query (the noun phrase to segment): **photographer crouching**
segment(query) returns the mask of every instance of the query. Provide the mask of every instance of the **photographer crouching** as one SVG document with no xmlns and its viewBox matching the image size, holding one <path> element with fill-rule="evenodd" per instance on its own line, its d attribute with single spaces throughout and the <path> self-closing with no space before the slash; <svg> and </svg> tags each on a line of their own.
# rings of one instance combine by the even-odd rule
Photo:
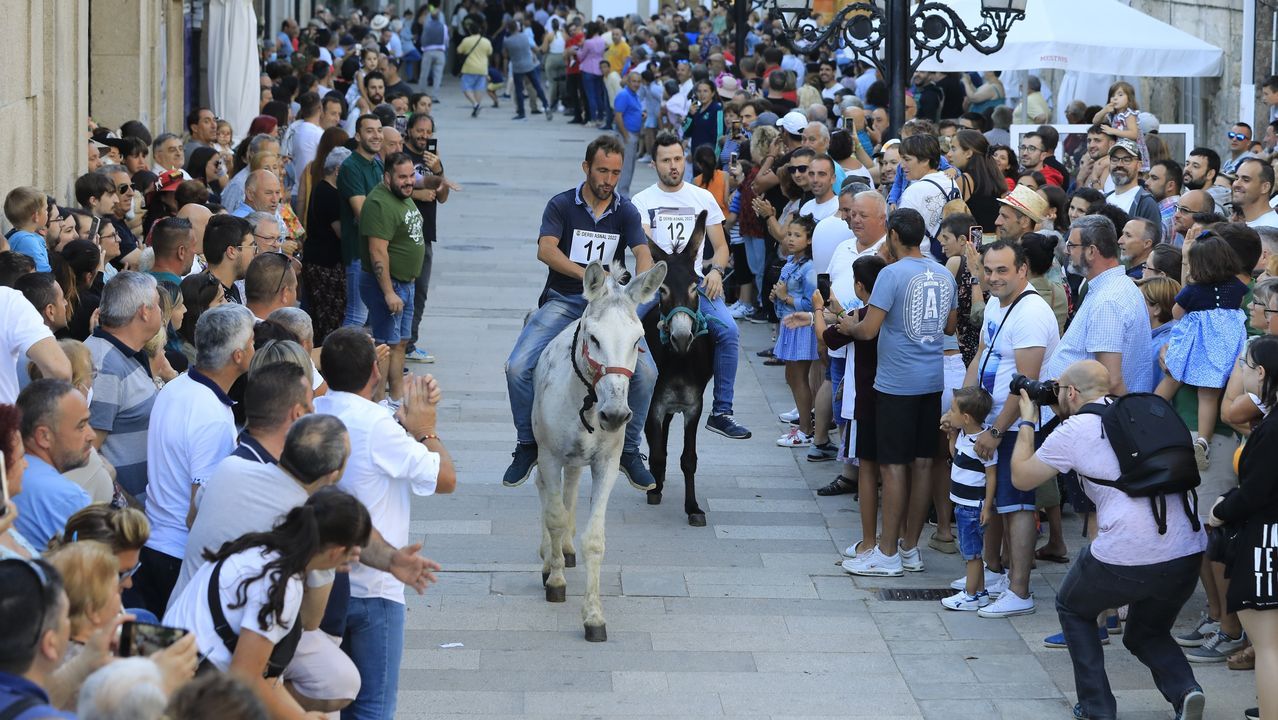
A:
<svg viewBox="0 0 1278 720">
<path fill-rule="evenodd" d="M 1077 471 L 1083 490 L 1096 505 L 1098 536 L 1079 555 L 1056 594 L 1056 606 L 1073 668 L 1078 699 L 1073 717 L 1095 720 L 1111 720 L 1116 717 L 1116 702 L 1104 669 L 1104 656 L 1096 628 L 1096 617 L 1107 609 L 1129 605 L 1123 645 L 1150 670 L 1159 691 L 1174 708 L 1177 719 L 1201 719 L 1206 699 L 1183 653 L 1169 632 L 1180 611 L 1195 589 L 1206 538 L 1185 496 L 1182 512 L 1182 493 L 1135 497 L 1112 444 L 1119 442 L 1108 414 L 1110 377 L 1104 365 L 1092 359 L 1070 364 L 1056 381 L 1020 383 L 1020 418 L 1012 462 L 1014 486 L 1028 491 L 1069 471 Z M 1052 405 L 1063 421 L 1035 451 L 1035 426 L 1041 405 Z M 1152 395 L 1128 395 L 1142 403 Z"/>
</svg>

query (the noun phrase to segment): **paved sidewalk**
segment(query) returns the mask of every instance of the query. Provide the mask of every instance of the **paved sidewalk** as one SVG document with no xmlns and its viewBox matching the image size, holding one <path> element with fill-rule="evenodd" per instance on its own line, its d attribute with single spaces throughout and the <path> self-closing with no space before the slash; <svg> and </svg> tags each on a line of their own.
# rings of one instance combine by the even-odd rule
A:
<svg viewBox="0 0 1278 720">
<path fill-rule="evenodd" d="M 1068 567 L 1043 563 L 1032 577 L 1039 613 L 1008 621 L 946 611 L 936 602 L 879 601 L 879 587 L 942 588 L 962 573 L 961 559 L 924 549 L 927 572 L 898 579 L 854 579 L 838 568 L 839 551 L 859 536 L 859 518 L 848 497 L 818 498 L 814 492 L 838 471 L 833 463 L 814 464 L 772 442 L 784 430 L 775 417 L 793 405 L 779 368 L 761 366 L 753 353 L 770 343 L 766 326 L 744 325 L 735 414 L 755 435 L 741 442 L 702 432 L 698 489 L 709 526 L 694 529 L 685 522 L 677 463 L 663 505 L 654 507 L 622 481 L 611 498 L 602 584 L 609 639 L 604 645 L 584 642 L 581 624 L 582 567 L 568 571 L 568 603 L 545 603 L 539 576 L 539 506 L 534 485 L 504 490 L 499 481 L 514 445 L 502 365 L 545 280 L 545 267 L 535 260 L 535 241 L 544 204 L 551 195 L 581 182 L 584 148 L 596 131 L 537 116 L 517 124 L 510 101 L 472 121 L 457 88 L 449 86 L 436 110 L 439 147 L 450 177 L 465 187 L 441 208 L 432 287 L 421 336 L 438 364 L 409 366 L 439 377 L 444 394 L 439 430 L 460 466 L 456 495 L 413 500 L 413 533 L 425 539 L 426 553 L 444 565 L 439 584 L 422 597 L 410 596 L 398 718 L 410 718 L 817 718 L 1064 718 L 1073 704 L 1073 680 L 1066 651 L 1043 649 L 1041 638 L 1058 630 L 1052 595 Z M 1106 652 L 1123 719 L 1170 717 L 1146 670 L 1116 640 Z M 1209 717 L 1234 718 L 1255 702 L 1252 673 L 1230 672 L 1222 665 L 1195 669 L 1209 696 Z M 1066 517 L 1071 556 L 1080 546 L 1080 521 Z M 656 180 L 651 168 L 639 167 L 632 189 L 637 192 Z M 1203 606 L 1199 596 L 1186 609 L 1184 623 Z"/>
</svg>

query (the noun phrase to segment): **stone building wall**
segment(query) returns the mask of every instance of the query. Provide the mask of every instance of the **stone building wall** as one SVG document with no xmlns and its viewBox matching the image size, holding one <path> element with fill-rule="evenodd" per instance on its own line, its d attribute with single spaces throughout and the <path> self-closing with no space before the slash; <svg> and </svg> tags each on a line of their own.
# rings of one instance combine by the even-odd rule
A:
<svg viewBox="0 0 1278 720">
<path fill-rule="evenodd" d="M 128 119 L 142 118 L 154 132 L 180 128 L 182 115 L 182 0 L 0 0 L 0 15 L 11 30 L 0 45 L 0 105 L 0 196 L 17 185 L 33 185 L 64 201 L 71 198 L 73 179 L 86 170 L 87 117 L 113 127 Z M 165 78 L 163 94 L 159 78 Z"/>
</svg>

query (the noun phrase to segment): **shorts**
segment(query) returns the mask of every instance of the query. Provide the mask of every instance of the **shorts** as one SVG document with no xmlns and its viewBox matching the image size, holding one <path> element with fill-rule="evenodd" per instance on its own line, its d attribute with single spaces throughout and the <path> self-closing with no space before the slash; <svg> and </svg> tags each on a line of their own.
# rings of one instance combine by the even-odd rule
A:
<svg viewBox="0 0 1278 720">
<path fill-rule="evenodd" d="M 1046 482 L 1044 482 L 1035 489 L 1036 499 L 1036 506 L 1041 509 L 1056 507 L 1062 505 L 1059 475 Z"/>
<path fill-rule="evenodd" d="M 980 523 L 980 516 L 981 508 L 977 506 L 971 506 L 954 503 L 955 533 L 960 556 L 966 561 L 978 559 L 982 556 L 984 530 Z"/>
<path fill-rule="evenodd" d="M 831 355 L 828 357 L 827 378 L 832 382 L 832 401 L 833 417 L 836 422 L 842 422 L 842 397 L 839 391 L 843 382 L 847 361 L 846 357 L 839 357 Z M 851 351 L 852 346 L 848 344 L 846 348 Z"/>
<path fill-rule="evenodd" d="M 340 647 L 341 640 L 318 629 L 303 632 L 293 658 L 280 677 L 291 684 L 294 691 L 313 700 L 355 700 L 361 686 L 360 675 L 352 660 Z"/>
<path fill-rule="evenodd" d="M 390 313 L 381 289 L 377 281 L 371 273 L 361 272 L 360 279 L 360 296 L 368 310 L 368 325 L 376 342 L 394 345 L 411 338 L 414 315 L 413 301 L 415 290 L 415 281 L 404 281 L 392 280 L 392 286 L 396 294 L 403 302 L 403 309 L 397 314 Z"/>
<path fill-rule="evenodd" d="M 1018 490 L 1012 483 L 1012 458 L 1018 436 L 1016 432 L 1010 430 L 1002 440 L 997 448 L 998 458 L 996 476 L 995 508 L 998 514 L 1006 514 L 1019 511 L 1036 511 L 1036 490 Z"/>
<path fill-rule="evenodd" d="M 943 360 L 944 382 L 941 399 L 941 411 L 943 415 L 949 411 L 953 397 L 953 391 L 963 386 L 966 373 L 961 354 L 945 355 Z"/>
<path fill-rule="evenodd" d="M 855 442 L 855 458 L 870 462 L 877 462 L 879 454 L 878 449 L 878 435 L 876 422 L 853 421 L 849 425 L 854 428 Z"/>
<path fill-rule="evenodd" d="M 481 92 L 486 89 L 488 80 L 487 75 L 483 74 L 462 74 L 460 80 L 462 91 Z"/>
<path fill-rule="evenodd" d="M 886 432 L 878 434 L 876 446 L 879 464 L 907 464 L 922 458 L 933 459 L 937 453 L 939 432 L 941 391 L 918 395 L 895 395 L 879 392 L 876 403 L 875 424 Z"/>
<path fill-rule="evenodd" d="M 732 262 L 732 272 L 731 277 L 732 285 L 738 287 L 753 284 L 754 276 L 750 269 L 745 245 L 744 241 L 730 245 L 730 255 Z"/>
</svg>

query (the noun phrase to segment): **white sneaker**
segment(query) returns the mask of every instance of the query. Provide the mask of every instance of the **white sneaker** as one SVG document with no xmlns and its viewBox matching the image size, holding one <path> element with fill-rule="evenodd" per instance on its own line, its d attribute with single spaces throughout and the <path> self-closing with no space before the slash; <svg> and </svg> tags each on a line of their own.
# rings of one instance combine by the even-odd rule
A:
<svg viewBox="0 0 1278 720">
<path fill-rule="evenodd" d="M 940 602 L 948 609 L 958 611 L 977 611 L 989 605 L 991 601 L 986 591 L 980 591 L 973 595 L 969 595 L 964 591 L 960 591 L 954 595 L 943 599 Z"/>
<path fill-rule="evenodd" d="M 921 553 L 918 547 L 906 551 L 902 546 L 902 541 L 898 540 L 898 554 L 901 558 L 901 564 L 903 569 L 910 572 L 920 572 L 924 571 L 924 564 L 921 557 Z"/>
<path fill-rule="evenodd" d="M 885 556 L 877 546 L 863 557 L 845 559 L 841 564 L 844 570 L 853 575 L 862 576 L 885 577 L 901 577 L 903 573 L 900 554 Z"/>
<path fill-rule="evenodd" d="M 1001 583 L 1004 589 L 1007 582 L 1005 573 L 997 573 L 985 568 L 984 571 L 984 584 L 988 592 L 992 585 Z M 966 586 L 966 574 L 956 579 L 950 584 L 950 588 L 959 591 L 964 590 Z M 991 592 L 992 598 L 997 596 Z"/>
<path fill-rule="evenodd" d="M 860 541 L 853 543 L 843 550 L 842 554 L 846 557 L 851 558 L 863 558 L 869 555 L 873 550 L 873 545 L 870 550 L 867 550 L 859 552 L 856 549 Z"/>
<path fill-rule="evenodd" d="M 784 423 L 791 423 L 796 422 L 799 418 L 799 413 L 796 407 L 789 411 L 778 415 L 779 420 Z"/>
<path fill-rule="evenodd" d="M 1002 618 L 1035 613 L 1035 604 L 1032 597 L 1027 598 L 1021 598 L 1013 591 L 1006 589 L 997 600 L 978 610 L 978 616 L 985 618 Z"/>
<path fill-rule="evenodd" d="M 986 590 L 990 595 L 991 599 L 996 599 L 1002 596 L 1008 589 L 1010 580 L 1006 571 L 994 574 L 991 580 L 991 574 L 987 573 L 985 586 Z"/>
<path fill-rule="evenodd" d="M 795 426 L 785 435 L 777 439 L 776 444 L 781 447 L 797 448 L 802 447 L 809 447 L 813 444 L 811 437 L 805 434 Z"/>
<path fill-rule="evenodd" d="M 743 319 L 751 310 L 750 306 L 744 304 L 738 301 L 728 308 L 731 316 L 735 319 Z"/>
</svg>

